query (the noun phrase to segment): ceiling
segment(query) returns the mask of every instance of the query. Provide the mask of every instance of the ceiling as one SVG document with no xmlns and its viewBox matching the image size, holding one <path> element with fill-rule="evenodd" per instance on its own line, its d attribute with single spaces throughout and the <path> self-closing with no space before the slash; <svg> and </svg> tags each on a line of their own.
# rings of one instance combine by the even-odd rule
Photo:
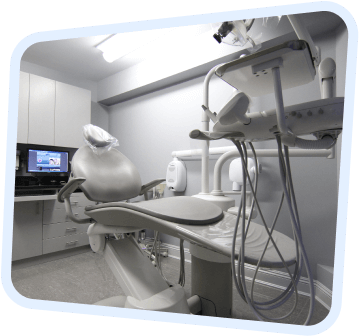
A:
<svg viewBox="0 0 359 336">
<path fill-rule="evenodd" d="M 142 47 L 120 59 L 110 63 L 106 62 L 102 56 L 102 52 L 94 47 L 108 37 L 104 35 L 100 36 L 82 37 L 78 38 L 50 41 L 36 43 L 28 48 L 23 55 L 22 60 L 58 71 L 70 74 L 74 77 L 85 79 L 97 82 L 114 74 L 124 70 L 141 62 L 156 51 L 155 45 Z M 334 30 L 343 22 L 339 16 L 329 12 L 320 12 L 303 14 L 304 22 L 312 36 L 319 35 Z M 195 26 L 175 28 L 177 32 L 193 38 L 211 29 L 211 24 Z M 282 17 L 280 24 L 281 27 L 289 24 L 286 17 Z M 170 37 L 173 32 L 173 29 L 167 29 Z"/>
</svg>

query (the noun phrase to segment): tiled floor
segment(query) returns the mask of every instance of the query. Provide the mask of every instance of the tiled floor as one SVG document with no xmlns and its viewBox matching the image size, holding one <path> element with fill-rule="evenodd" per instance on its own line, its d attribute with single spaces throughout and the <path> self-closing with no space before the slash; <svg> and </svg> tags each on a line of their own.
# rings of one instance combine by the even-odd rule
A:
<svg viewBox="0 0 359 336">
<path fill-rule="evenodd" d="M 81 254 L 33 266 L 12 270 L 12 280 L 15 288 L 23 296 L 34 299 L 88 304 L 92 304 L 103 299 L 124 294 L 106 263 L 101 255 L 89 251 Z M 309 297 L 300 296 L 296 310 L 291 316 L 278 322 L 292 324 L 303 324 L 307 317 L 309 306 Z M 233 306 L 234 316 L 239 319 L 256 320 L 255 316 L 247 305 L 240 297 L 234 288 Z M 164 273 L 169 281 L 177 283 L 179 274 L 179 260 L 171 258 L 164 258 L 162 264 Z M 259 301 L 269 300 L 279 295 L 281 291 L 266 286 L 256 285 L 254 297 Z M 316 301 L 313 317 L 310 324 L 316 324 L 325 319 L 329 311 Z M 264 312 L 271 317 L 281 316 L 288 313 L 294 303 L 292 298 L 276 311 Z M 185 287 L 186 295 L 190 297 L 190 264 L 186 262 L 186 282 Z M 247 283 L 248 288 L 250 291 L 250 283 Z"/>
</svg>

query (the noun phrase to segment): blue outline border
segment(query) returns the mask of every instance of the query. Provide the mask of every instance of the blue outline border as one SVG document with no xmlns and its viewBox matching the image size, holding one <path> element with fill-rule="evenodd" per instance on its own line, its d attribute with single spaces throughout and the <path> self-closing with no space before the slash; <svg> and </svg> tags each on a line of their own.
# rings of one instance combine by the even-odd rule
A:
<svg viewBox="0 0 359 336">
<path fill-rule="evenodd" d="M 96 315 L 113 316 L 127 318 L 219 327 L 304 335 L 313 335 L 323 332 L 333 325 L 340 313 L 342 301 L 342 291 L 345 245 L 346 224 L 349 184 L 350 161 L 355 87 L 356 59 L 358 31 L 354 18 L 345 8 L 332 2 L 317 2 L 312 3 L 226 12 L 210 14 L 117 24 L 102 26 L 36 33 L 25 38 L 18 44 L 13 53 L 11 61 L 7 144 L 6 161 L 6 174 L 4 200 L 4 216 L 2 274 L 2 284 L 9 297 L 16 303 L 25 308 Z M 339 198 L 337 220 L 340 225 L 337 231 L 336 239 L 335 268 L 333 288 L 332 308 L 327 318 L 319 324 L 312 326 L 301 326 L 272 323 L 259 323 L 255 321 L 224 319 L 201 316 L 192 316 L 170 313 L 124 309 L 58 302 L 34 300 L 23 297 L 14 289 L 11 280 L 12 227 L 14 202 L 13 200 L 15 173 L 13 166 L 15 160 L 20 61 L 25 50 L 34 43 L 60 39 L 109 34 L 115 31 L 120 32 L 202 24 L 251 17 L 265 17 L 307 12 L 324 11 L 332 12 L 340 16 L 346 24 L 348 29 L 348 48 L 345 93 L 345 111 L 343 124 L 345 131 L 342 136 L 342 147 L 340 173 Z"/>
</svg>

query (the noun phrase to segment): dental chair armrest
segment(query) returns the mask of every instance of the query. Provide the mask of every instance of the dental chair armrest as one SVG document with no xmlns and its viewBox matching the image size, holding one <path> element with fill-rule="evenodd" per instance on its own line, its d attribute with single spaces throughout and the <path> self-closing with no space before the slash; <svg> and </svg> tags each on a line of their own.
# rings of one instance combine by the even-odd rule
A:
<svg viewBox="0 0 359 336">
<path fill-rule="evenodd" d="M 74 222 L 80 224 L 87 224 L 92 223 L 95 221 L 94 220 L 90 218 L 86 218 L 80 219 L 78 218 L 73 214 L 70 199 L 71 194 L 84 182 L 87 180 L 84 178 L 74 178 L 69 180 L 65 186 L 59 191 L 58 196 L 57 198 L 59 202 L 64 203 L 65 203 L 66 214 L 69 219 Z"/>
<path fill-rule="evenodd" d="M 140 196 L 145 194 L 146 192 L 159 184 L 167 180 L 165 179 L 156 179 L 146 184 L 141 187 L 141 190 L 139 194 Z"/>
<path fill-rule="evenodd" d="M 64 203 L 65 199 L 70 197 L 73 192 L 84 182 L 87 180 L 84 178 L 72 178 L 74 179 L 70 179 L 67 183 L 59 192 L 57 198 L 59 202 Z"/>
</svg>

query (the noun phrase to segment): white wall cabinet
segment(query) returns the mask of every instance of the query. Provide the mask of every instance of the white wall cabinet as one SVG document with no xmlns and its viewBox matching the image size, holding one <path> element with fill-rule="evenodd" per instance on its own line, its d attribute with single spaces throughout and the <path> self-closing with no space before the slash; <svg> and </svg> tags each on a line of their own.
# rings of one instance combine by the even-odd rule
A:
<svg viewBox="0 0 359 336">
<path fill-rule="evenodd" d="M 30 74 L 30 83 L 29 106 L 28 143 L 35 144 L 39 144 L 53 146 L 54 144 L 54 136 L 55 128 L 54 124 L 55 116 L 55 82 L 56 81 Z"/>
<path fill-rule="evenodd" d="M 19 85 L 19 97 L 18 116 L 17 143 L 28 143 L 28 132 L 29 102 L 30 77 L 29 73 L 20 72 Z"/>
<path fill-rule="evenodd" d="M 18 122 L 18 143 L 26 143 L 53 146 L 77 148 L 83 145 L 82 136 L 82 126 L 91 122 L 91 92 L 87 90 L 31 74 L 20 72 L 20 86 L 19 99 Z"/>
<path fill-rule="evenodd" d="M 81 147 L 84 143 L 82 137 L 82 126 L 90 123 L 91 115 L 91 92 L 87 90 L 59 82 L 56 82 L 56 94 L 55 117 L 55 146 L 70 147 Z"/>
<path fill-rule="evenodd" d="M 13 236 L 13 240 L 12 259 L 13 261 L 42 255 L 42 221 L 43 201 L 37 201 L 35 202 L 22 202 L 14 204 L 14 213 Z"/>
</svg>

